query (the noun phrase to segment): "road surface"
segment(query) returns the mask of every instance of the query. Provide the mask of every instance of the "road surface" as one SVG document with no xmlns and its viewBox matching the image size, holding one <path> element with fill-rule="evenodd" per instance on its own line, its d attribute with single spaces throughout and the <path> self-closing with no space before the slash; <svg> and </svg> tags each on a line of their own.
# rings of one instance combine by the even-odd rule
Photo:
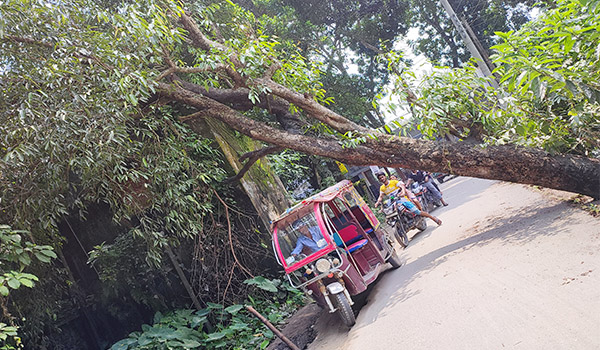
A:
<svg viewBox="0 0 600 350">
<path fill-rule="evenodd" d="M 444 183 L 441 188 L 450 206 L 437 209 L 432 213 L 444 221 L 439 228 L 431 220 L 427 230 L 414 236 L 417 230 L 411 231 L 412 241 L 402 253 L 405 265 L 396 270 L 387 270 L 371 289 L 358 315 L 356 325 L 349 330 L 339 323 L 336 316 L 324 312 L 315 326 L 319 334 L 308 350 L 440 349 L 600 349 L 600 220 L 565 202 L 572 194 L 492 181 L 460 177 Z"/>
</svg>

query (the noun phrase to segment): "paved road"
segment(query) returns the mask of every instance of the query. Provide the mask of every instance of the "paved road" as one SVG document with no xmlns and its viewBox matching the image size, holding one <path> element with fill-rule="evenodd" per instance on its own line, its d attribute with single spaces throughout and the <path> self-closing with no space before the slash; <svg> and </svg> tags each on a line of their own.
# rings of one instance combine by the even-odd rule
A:
<svg viewBox="0 0 600 350">
<path fill-rule="evenodd" d="M 406 266 L 385 272 L 366 297 L 367 303 L 359 312 L 356 325 L 349 330 L 342 326 L 335 316 L 324 313 L 315 326 L 320 332 L 308 350 L 425 349 L 600 349 L 600 221 L 561 200 L 573 195 L 547 190 L 541 191 L 519 185 L 468 178 L 457 178 L 442 184 L 443 195 L 450 205 L 433 212 L 444 221 L 440 228 L 430 221 L 427 230 L 413 237 L 409 247 L 403 251 Z"/>
</svg>

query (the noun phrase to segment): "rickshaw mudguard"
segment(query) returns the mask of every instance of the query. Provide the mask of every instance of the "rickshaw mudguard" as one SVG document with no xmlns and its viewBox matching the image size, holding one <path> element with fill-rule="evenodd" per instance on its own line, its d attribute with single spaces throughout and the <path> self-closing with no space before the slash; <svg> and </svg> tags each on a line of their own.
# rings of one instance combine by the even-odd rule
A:
<svg viewBox="0 0 600 350">
<path fill-rule="evenodd" d="M 342 278 L 349 293 L 353 296 L 361 293 L 367 289 L 367 284 L 365 284 L 362 274 L 357 270 L 355 266 L 348 261 L 345 261 L 341 268 L 346 271 Z"/>
</svg>

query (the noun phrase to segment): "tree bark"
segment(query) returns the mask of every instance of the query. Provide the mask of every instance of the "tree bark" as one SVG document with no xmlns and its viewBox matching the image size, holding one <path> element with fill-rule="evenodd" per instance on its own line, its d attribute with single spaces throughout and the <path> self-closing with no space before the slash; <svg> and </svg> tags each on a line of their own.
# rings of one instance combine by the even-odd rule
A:
<svg viewBox="0 0 600 350">
<path fill-rule="evenodd" d="M 463 143 L 439 142 L 379 134 L 371 130 L 372 138 L 367 137 L 365 142 L 355 147 L 343 147 L 339 140 L 298 134 L 293 134 L 245 117 L 231 108 L 204 96 L 197 95 L 180 87 L 160 83 L 158 89 L 166 98 L 183 103 L 201 110 L 198 115 L 214 117 L 222 121 L 234 129 L 254 139 L 302 152 L 331 158 L 350 165 L 376 165 L 388 167 L 415 168 L 436 172 L 444 172 L 459 175 L 537 185 L 587 195 L 600 199 L 600 160 L 569 155 L 552 155 L 543 151 L 511 145 L 482 147 L 478 145 Z M 349 127 L 338 119 L 333 120 L 338 126 Z M 358 131 L 362 132 L 366 129 L 362 128 Z"/>
</svg>

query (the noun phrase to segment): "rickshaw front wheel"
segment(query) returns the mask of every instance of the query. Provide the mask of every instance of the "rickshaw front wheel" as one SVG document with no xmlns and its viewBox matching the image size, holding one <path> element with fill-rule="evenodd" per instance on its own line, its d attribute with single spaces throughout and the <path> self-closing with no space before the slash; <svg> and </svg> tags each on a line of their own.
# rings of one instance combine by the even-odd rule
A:
<svg viewBox="0 0 600 350">
<path fill-rule="evenodd" d="M 342 320 L 346 326 L 351 327 L 355 324 L 355 317 L 353 311 L 349 302 L 344 293 L 332 294 L 333 303 L 336 307 L 339 314 Z"/>
</svg>

